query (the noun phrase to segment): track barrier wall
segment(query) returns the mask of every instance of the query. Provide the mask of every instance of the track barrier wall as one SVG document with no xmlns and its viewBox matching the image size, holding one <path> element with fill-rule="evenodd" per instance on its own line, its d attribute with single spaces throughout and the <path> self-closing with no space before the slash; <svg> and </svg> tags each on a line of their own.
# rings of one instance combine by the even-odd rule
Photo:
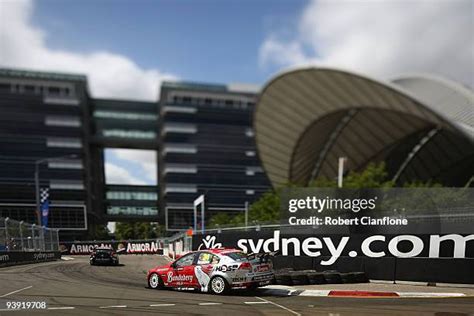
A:
<svg viewBox="0 0 474 316">
<path fill-rule="evenodd" d="M 200 250 L 208 248 L 226 247 L 239 248 L 249 253 L 258 252 L 274 251 L 277 244 L 280 252 L 274 257 L 274 265 L 276 269 L 291 268 L 298 270 L 313 270 L 320 271 L 335 270 L 341 272 L 365 272 L 369 279 L 411 281 L 442 283 L 451 283 L 474 284 L 474 235 L 459 235 L 465 243 L 457 244 L 451 240 L 441 241 L 437 258 L 433 256 L 433 247 L 436 251 L 437 243 L 432 242 L 432 235 L 414 235 L 410 238 L 402 236 L 390 235 L 381 235 L 370 244 L 368 249 L 374 254 L 382 257 L 371 257 L 361 251 L 362 245 L 371 235 L 343 235 L 280 235 L 280 231 L 274 230 L 248 231 L 232 231 L 216 232 L 205 234 L 194 234 L 193 239 L 193 250 Z M 328 248 L 327 244 L 338 246 L 342 245 L 341 240 L 348 236 L 348 240 L 339 256 L 335 257 Z M 414 246 L 408 239 L 414 240 L 420 244 L 422 249 L 416 256 L 408 257 L 400 257 L 413 254 Z M 460 256 L 460 250 L 465 249 L 462 258 L 457 258 L 453 256 Z M 320 248 L 314 238 L 321 241 Z M 400 251 L 396 256 L 390 252 Z M 305 241 L 307 246 L 304 250 Z"/>
<path fill-rule="evenodd" d="M 58 251 L 44 251 L 46 252 L 38 251 L 21 252 L 19 251 L 14 251 L 10 252 L 0 252 L 0 267 L 3 266 L 17 265 L 22 264 L 43 262 L 59 260 L 61 257 L 61 253 Z"/>
<path fill-rule="evenodd" d="M 89 241 L 67 242 L 61 242 L 59 246 L 62 254 L 65 255 L 89 255 L 96 247 L 104 247 L 113 248 L 117 253 L 122 255 L 135 254 L 158 254 L 162 255 L 164 253 L 163 249 L 165 246 L 165 240 L 159 240 L 153 239 L 151 240 L 140 240 L 118 241 Z"/>
</svg>

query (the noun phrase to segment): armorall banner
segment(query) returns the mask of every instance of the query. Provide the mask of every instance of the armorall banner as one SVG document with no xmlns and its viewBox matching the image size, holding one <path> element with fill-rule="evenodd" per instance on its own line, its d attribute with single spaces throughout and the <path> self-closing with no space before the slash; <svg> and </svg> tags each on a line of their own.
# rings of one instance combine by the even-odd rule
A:
<svg viewBox="0 0 474 316">
<path fill-rule="evenodd" d="M 141 240 L 137 241 L 100 241 L 78 242 L 65 242 L 60 244 L 60 249 L 63 254 L 74 255 L 89 255 L 95 248 L 102 247 L 112 248 L 119 254 L 163 254 L 163 242 L 156 240 Z"/>
</svg>

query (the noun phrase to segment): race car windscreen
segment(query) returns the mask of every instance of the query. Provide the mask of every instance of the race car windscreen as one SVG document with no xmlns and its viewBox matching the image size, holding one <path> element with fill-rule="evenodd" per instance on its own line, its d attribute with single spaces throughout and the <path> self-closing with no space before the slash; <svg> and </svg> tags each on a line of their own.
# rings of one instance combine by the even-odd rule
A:
<svg viewBox="0 0 474 316">
<path fill-rule="evenodd" d="M 98 249 L 94 252 L 99 253 L 111 253 L 112 251 L 113 250 L 105 249 Z"/>
<path fill-rule="evenodd" d="M 246 254 L 242 252 L 232 252 L 230 253 L 225 253 L 225 255 L 236 261 L 242 261 L 247 260 L 247 254 Z"/>
</svg>

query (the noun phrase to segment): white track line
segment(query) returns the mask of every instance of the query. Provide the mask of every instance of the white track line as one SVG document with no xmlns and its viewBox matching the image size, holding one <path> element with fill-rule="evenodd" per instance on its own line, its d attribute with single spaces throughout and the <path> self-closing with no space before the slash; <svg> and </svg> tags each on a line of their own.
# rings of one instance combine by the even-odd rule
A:
<svg viewBox="0 0 474 316">
<path fill-rule="evenodd" d="M 256 304 L 269 304 L 269 302 L 263 301 L 250 301 L 246 302 L 243 303 L 251 305 Z"/>
<path fill-rule="evenodd" d="M 74 260 L 74 258 L 66 256 L 62 256 L 61 259 L 61 260 L 66 261 Z"/>
<path fill-rule="evenodd" d="M 71 310 L 76 308 L 74 307 L 50 307 L 46 309 L 50 310 Z"/>
<path fill-rule="evenodd" d="M 222 305 L 222 303 L 212 302 L 206 302 L 202 303 L 199 303 L 199 305 L 203 306 L 218 305 Z"/>
<path fill-rule="evenodd" d="M 170 306 L 174 306 L 177 304 L 166 303 L 162 303 L 164 304 L 152 304 L 148 306 L 153 307 L 163 307 Z"/>
<path fill-rule="evenodd" d="M 273 305 L 283 309 L 295 315 L 300 316 L 301 316 L 301 314 L 288 308 L 284 306 L 271 301 L 267 300 L 263 298 L 259 297 L 256 296 L 256 298 L 261 300 L 265 302 L 267 302 Z"/>
<path fill-rule="evenodd" d="M 424 298 L 433 297 L 459 297 L 466 296 L 466 294 L 462 293 L 441 293 L 433 292 L 435 293 L 425 292 L 396 292 L 399 296 L 400 297 L 426 297 Z"/>
<path fill-rule="evenodd" d="M 17 290 L 13 291 L 0 296 L 0 298 L 8 296 L 12 294 L 18 293 L 19 292 L 33 287 L 34 286 L 30 286 Z"/>
<path fill-rule="evenodd" d="M 113 308 L 125 308 L 128 306 L 126 305 L 114 305 L 112 306 L 104 306 L 98 307 L 102 309 Z"/>
</svg>

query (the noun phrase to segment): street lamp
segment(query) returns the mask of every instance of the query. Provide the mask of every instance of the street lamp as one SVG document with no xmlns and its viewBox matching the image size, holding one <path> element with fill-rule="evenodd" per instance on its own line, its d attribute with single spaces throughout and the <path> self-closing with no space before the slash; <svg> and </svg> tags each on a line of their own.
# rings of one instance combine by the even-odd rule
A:
<svg viewBox="0 0 474 316">
<path fill-rule="evenodd" d="M 347 162 L 347 158 L 345 157 L 339 157 L 338 160 L 338 179 L 337 184 L 338 182 L 338 188 L 342 188 L 343 187 L 343 183 L 344 167 L 345 162 Z"/>
<path fill-rule="evenodd" d="M 42 226 L 41 220 L 40 203 L 40 195 L 39 191 L 40 187 L 39 180 L 39 165 L 45 162 L 47 162 L 61 160 L 73 159 L 79 157 L 75 154 L 70 154 L 72 155 L 68 155 L 59 157 L 46 158 L 40 159 L 35 161 L 35 171 L 34 175 L 35 181 L 35 189 L 36 205 L 37 225 Z"/>
</svg>

